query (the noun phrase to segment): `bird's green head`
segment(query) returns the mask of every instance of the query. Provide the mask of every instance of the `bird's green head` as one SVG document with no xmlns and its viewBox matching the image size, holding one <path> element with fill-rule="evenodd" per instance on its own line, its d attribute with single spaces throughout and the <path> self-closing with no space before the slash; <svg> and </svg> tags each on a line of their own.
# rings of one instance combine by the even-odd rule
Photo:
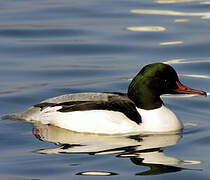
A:
<svg viewBox="0 0 210 180">
<path fill-rule="evenodd" d="M 145 66 L 141 70 L 134 78 L 130 84 L 128 90 L 128 96 L 139 108 L 148 109 L 154 109 L 160 107 L 163 103 L 161 99 L 160 100 L 160 95 L 165 94 L 195 94 L 206 95 L 206 92 L 191 89 L 184 86 L 180 83 L 178 76 L 176 72 L 170 65 L 162 63 L 154 63 Z"/>
</svg>

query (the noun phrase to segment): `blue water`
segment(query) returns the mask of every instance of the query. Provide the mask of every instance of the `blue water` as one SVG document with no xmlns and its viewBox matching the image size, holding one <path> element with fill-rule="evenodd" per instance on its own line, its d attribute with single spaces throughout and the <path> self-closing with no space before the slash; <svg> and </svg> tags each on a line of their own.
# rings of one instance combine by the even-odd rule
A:
<svg viewBox="0 0 210 180">
<path fill-rule="evenodd" d="M 106 0 L 99 1 L 93 0 L 63 0 L 59 1 L 23 0 L 14 1 L 9 0 L 0 2 L 0 116 L 23 111 L 29 107 L 47 98 L 69 93 L 115 91 L 126 92 L 130 79 L 146 64 L 156 62 L 168 62 L 176 69 L 183 83 L 193 88 L 210 92 L 210 2 L 203 0 L 118 0 L 114 1 Z M 210 179 L 210 110 L 210 99 L 198 96 L 163 96 L 166 105 L 173 110 L 185 126 L 183 133 L 176 135 L 142 136 L 110 136 L 84 135 L 67 131 L 56 127 L 11 120 L 0 120 L 0 179 L 18 180 L 27 179 L 90 179 L 97 178 L 122 179 Z"/>
</svg>

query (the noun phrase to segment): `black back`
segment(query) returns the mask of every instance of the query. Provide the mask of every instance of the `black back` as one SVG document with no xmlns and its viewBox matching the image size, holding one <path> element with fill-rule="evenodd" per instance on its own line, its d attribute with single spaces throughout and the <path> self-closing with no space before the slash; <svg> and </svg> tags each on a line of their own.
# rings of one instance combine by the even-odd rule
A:
<svg viewBox="0 0 210 180">
<path fill-rule="evenodd" d="M 100 110 L 117 111 L 122 113 L 130 119 L 138 124 L 142 122 L 141 119 L 141 117 L 138 112 L 136 108 L 136 106 L 127 96 L 127 94 L 119 93 L 108 93 L 107 92 L 108 96 L 107 100 L 95 101 L 70 101 L 62 103 L 49 103 L 45 102 L 40 104 L 35 105 L 34 107 L 41 107 L 39 108 L 44 109 L 47 107 L 52 107 L 61 106 L 63 107 L 57 111 L 62 112 L 64 113 L 67 112 L 81 111 L 96 110 Z"/>
</svg>

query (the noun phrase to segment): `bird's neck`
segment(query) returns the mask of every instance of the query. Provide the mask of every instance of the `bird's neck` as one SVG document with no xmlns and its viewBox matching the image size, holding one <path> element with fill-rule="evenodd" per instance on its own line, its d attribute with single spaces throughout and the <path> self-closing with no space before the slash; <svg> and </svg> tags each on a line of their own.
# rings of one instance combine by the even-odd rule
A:
<svg viewBox="0 0 210 180">
<path fill-rule="evenodd" d="M 154 89 L 150 88 L 146 85 L 144 83 L 140 84 L 134 80 L 136 80 L 136 77 L 131 83 L 129 86 L 128 91 L 128 97 L 135 103 L 137 107 L 142 109 L 149 110 L 160 108 L 163 104 L 163 102 L 160 97 L 160 94 L 157 89 Z"/>
<path fill-rule="evenodd" d="M 152 96 L 151 94 L 147 93 L 136 93 L 134 94 L 128 93 L 128 97 L 135 103 L 137 107 L 141 109 L 150 110 L 160 108 L 163 104 L 163 102 L 160 97 Z"/>
</svg>

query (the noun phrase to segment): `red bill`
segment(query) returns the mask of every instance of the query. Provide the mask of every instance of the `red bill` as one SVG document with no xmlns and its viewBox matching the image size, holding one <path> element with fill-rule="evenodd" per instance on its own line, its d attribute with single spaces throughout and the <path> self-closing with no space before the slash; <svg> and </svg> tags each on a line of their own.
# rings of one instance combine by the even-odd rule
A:
<svg viewBox="0 0 210 180">
<path fill-rule="evenodd" d="M 203 91 L 199 90 L 192 89 L 185 86 L 178 81 L 176 81 L 176 83 L 178 87 L 178 88 L 174 90 L 176 93 L 181 94 L 195 94 L 207 96 L 207 93 Z"/>
</svg>

